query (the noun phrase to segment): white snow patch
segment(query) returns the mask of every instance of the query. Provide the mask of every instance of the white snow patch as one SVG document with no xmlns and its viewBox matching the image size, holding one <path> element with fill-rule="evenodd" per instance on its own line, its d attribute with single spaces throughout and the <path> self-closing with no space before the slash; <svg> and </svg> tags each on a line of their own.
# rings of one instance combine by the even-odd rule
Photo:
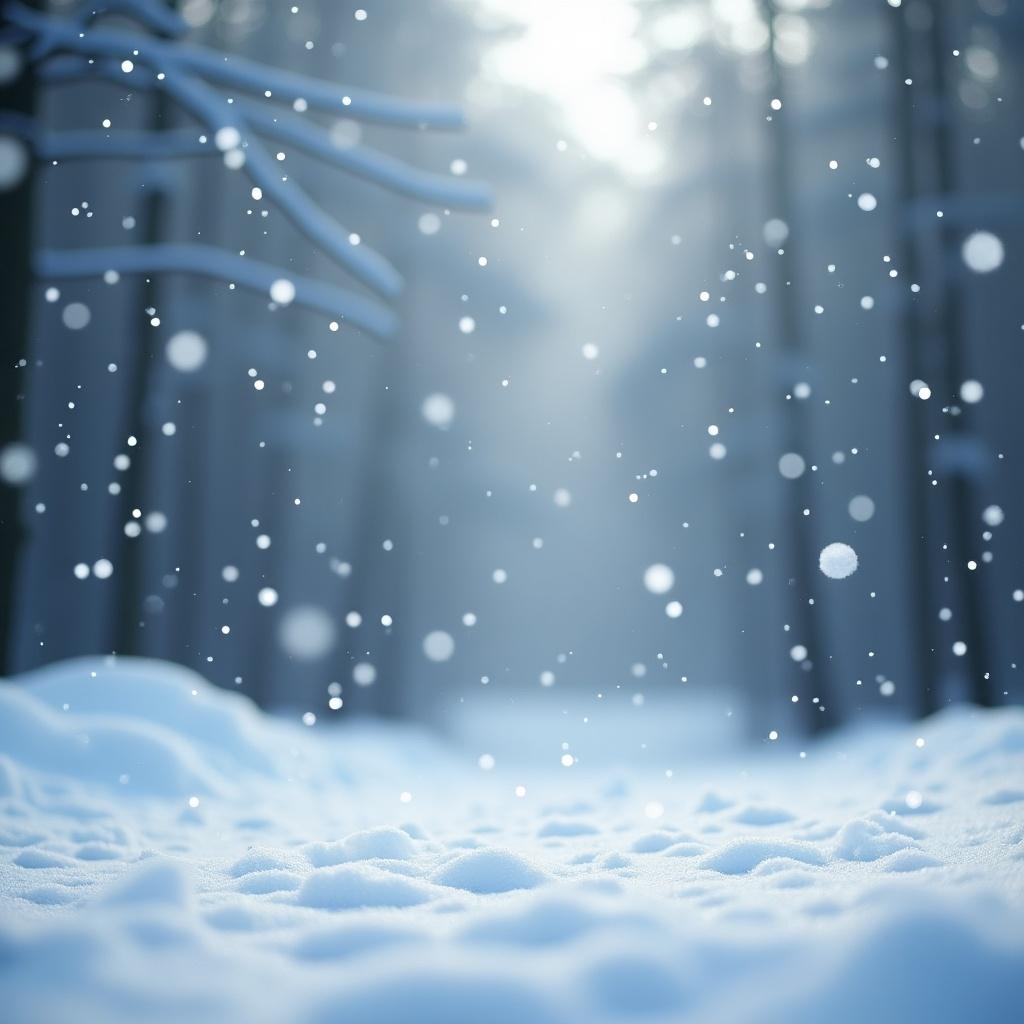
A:
<svg viewBox="0 0 1024 1024">
<path fill-rule="evenodd" d="M 417 729 L 369 724 L 309 728 L 263 715 L 237 694 L 218 691 L 184 668 L 135 660 L 82 659 L 0 684 L 0 999 L 11 1024 L 42 1020 L 254 1022 L 414 1021 L 599 1024 L 640 1020 L 795 1024 L 1014 1019 L 1024 996 L 1024 788 L 1024 711 L 951 709 L 908 728 L 866 729 L 806 745 L 806 759 L 780 744 L 712 762 L 681 759 L 671 780 L 658 768 L 613 769 L 589 758 L 571 773 L 552 762 L 514 763 L 511 750 L 481 773 L 473 753 L 451 752 Z M 654 832 L 646 807 L 662 809 Z"/>
</svg>

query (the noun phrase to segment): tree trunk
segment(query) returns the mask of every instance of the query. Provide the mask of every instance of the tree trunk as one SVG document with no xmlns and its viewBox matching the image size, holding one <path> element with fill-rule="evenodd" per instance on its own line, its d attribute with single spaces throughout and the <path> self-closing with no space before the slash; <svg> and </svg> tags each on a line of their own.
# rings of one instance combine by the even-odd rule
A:
<svg viewBox="0 0 1024 1024">
<path fill-rule="evenodd" d="M 0 186 L 0 221 L 4 226 L 4 271 L 0 276 L 0 307 L 3 311 L 4 323 L 0 376 L 0 451 L 21 438 L 22 409 L 29 366 L 28 361 L 32 282 L 31 266 L 33 179 L 29 151 L 26 145 L 26 168 L 20 180 Z M 0 674 L 8 674 L 12 656 L 12 624 L 15 595 L 16 565 L 24 531 L 21 519 L 21 490 L 6 481 L 0 481 Z M 0 110 L 30 117 L 34 114 L 38 81 L 30 65 L 13 79 L 0 85 Z"/>
</svg>

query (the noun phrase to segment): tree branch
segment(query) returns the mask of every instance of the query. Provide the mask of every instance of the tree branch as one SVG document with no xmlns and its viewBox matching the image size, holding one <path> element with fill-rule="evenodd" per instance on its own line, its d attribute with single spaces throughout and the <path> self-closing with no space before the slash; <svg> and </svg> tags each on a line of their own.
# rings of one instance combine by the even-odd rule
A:
<svg viewBox="0 0 1024 1024">
<path fill-rule="evenodd" d="M 323 129 L 285 111 L 264 110 L 259 103 L 243 98 L 231 105 L 244 111 L 246 120 L 254 131 L 317 157 L 353 175 L 410 198 L 451 208 L 481 211 L 493 206 L 493 192 L 485 183 L 425 172 L 375 149 L 363 146 L 340 147 L 334 144 Z M 0 114 L 0 130 L 8 130 L 31 142 L 38 155 L 45 159 L 150 157 L 145 133 L 65 132 L 42 136 L 8 124 Z M 124 85 L 124 76 L 117 66 L 107 62 L 89 63 L 79 58 L 56 59 L 46 66 L 47 81 L 65 83 L 74 79 L 102 77 Z M 201 143 L 193 132 L 152 132 L 149 137 L 163 149 L 156 156 L 179 157 L 214 154 L 218 151 L 209 144 Z M 132 81 L 133 88 L 157 88 L 163 83 Z"/>
<path fill-rule="evenodd" d="M 478 210 L 489 209 L 493 201 L 492 191 L 485 183 L 423 172 L 399 160 L 368 147 L 339 147 L 332 143 L 324 131 L 302 119 L 286 113 L 266 110 L 252 100 L 242 99 L 234 104 L 243 108 L 247 120 L 256 131 L 309 153 L 350 173 L 400 194 L 448 207 Z"/>
<path fill-rule="evenodd" d="M 391 337 L 397 325 L 397 318 L 389 309 L 374 300 L 314 279 L 285 273 L 274 265 L 225 252 L 217 247 L 191 243 L 179 244 L 168 243 L 145 246 L 130 246 L 36 251 L 34 263 L 37 274 L 46 279 L 67 279 L 99 276 L 109 270 L 124 274 L 166 273 L 171 272 L 200 275 L 229 282 L 268 296 L 272 285 L 281 278 L 290 281 L 295 287 L 294 303 L 357 326 L 380 338 Z"/>
<path fill-rule="evenodd" d="M 84 27 L 89 26 L 97 19 L 108 14 L 118 14 L 132 19 L 147 29 L 170 38 L 179 38 L 187 33 L 188 25 L 184 18 L 163 0 L 91 0 L 80 7 L 76 17 L 79 24 Z"/>
<path fill-rule="evenodd" d="M 490 204 L 490 191 L 481 184 L 425 173 L 369 148 L 333 146 L 323 128 L 285 111 L 268 111 L 245 97 L 224 97 L 214 84 L 262 94 L 276 102 L 302 100 L 309 106 L 357 118 L 410 127 L 459 127 L 462 120 L 457 108 L 399 101 L 372 93 L 359 92 L 209 50 L 139 32 L 97 28 L 91 23 L 105 13 L 123 13 L 150 29 L 177 36 L 185 24 L 154 0 L 100 0 L 97 8 L 83 3 L 72 18 L 55 18 L 11 0 L 3 5 L 9 31 L 23 36 L 38 59 L 47 59 L 41 70 L 53 82 L 100 75 L 133 89 L 159 89 L 200 122 L 210 142 L 186 131 L 138 132 L 67 131 L 45 136 L 31 121 L 7 118 L 0 125 L 30 141 L 40 156 L 53 160 L 89 157 L 153 160 L 223 153 L 227 167 L 244 173 L 312 243 L 367 286 L 388 298 L 399 294 L 403 278 L 390 262 L 330 217 L 281 167 L 256 133 L 294 147 L 395 192 L 447 205 L 483 209 Z M 50 276 L 82 276 L 111 269 L 127 272 L 171 270 L 235 279 L 247 287 L 265 290 L 282 275 L 275 267 L 203 245 L 169 244 L 40 254 L 37 265 Z M 353 321 L 379 335 L 387 335 L 394 327 L 393 314 L 372 300 L 307 278 L 296 282 L 298 302 Z"/>
<path fill-rule="evenodd" d="M 155 132 L 145 131 L 112 131 L 88 129 L 74 129 L 46 132 L 40 131 L 32 117 L 0 110 L 0 132 L 21 138 L 31 146 L 37 158 L 44 160 L 103 159 L 165 159 L 212 155 L 218 152 L 211 142 L 202 143 L 195 129 L 182 129 Z"/>
<path fill-rule="evenodd" d="M 234 128 L 244 156 L 244 170 L 252 182 L 263 190 L 302 233 L 357 278 L 385 296 L 394 297 L 400 292 L 403 284 L 401 276 L 391 263 L 373 249 L 350 241 L 350 232 L 324 212 L 300 186 L 280 174 L 277 164 L 265 150 L 262 143 L 249 132 L 245 117 L 199 79 L 178 75 L 173 71 L 160 83 L 167 93 L 208 127 L 213 134 Z"/>
<path fill-rule="evenodd" d="M 377 93 L 349 88 L 193 45 L 160 40 L 140 33 L 113 29 L 93 28 L 83 32 L 73 22 L 40 14 L 12 0 L 4 7 L 8 23 L 45 41 L 46 52 L 69 52 L 95 58 L 105 57 L 145 64 L 158 73 L 169 74 L 174 68 L 182 68 L 215 83 L 263 96 L 269 90 L 278 101 L 305 100 L 309 106 L 356 119 L 377 122 L 401 127 L 447 129 L 462 128 L 464 121 L 461 111 L 453 106 L 399 100 Z"/>
</svg>

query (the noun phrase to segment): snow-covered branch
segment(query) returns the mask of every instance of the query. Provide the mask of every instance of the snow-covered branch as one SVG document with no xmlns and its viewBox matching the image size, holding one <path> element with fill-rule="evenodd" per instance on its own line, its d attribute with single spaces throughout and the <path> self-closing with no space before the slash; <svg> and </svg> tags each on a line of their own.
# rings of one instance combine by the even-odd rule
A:
<svg viewBox="0 0 1024 1024">
<path fill-rule="evenodd" d="M 365 180 L 414 199 L 459 209 L 487 210 L 492 202 L 492 191 L 485 183 L 424 172 L 372 148 L 358 145 L 343 147 L 333 144 L 326 132 L 301 119 L 262 110 L 258 104 L 242 101 L 251 129 L 285 144 L 289 144 Z M 0 113 L 0 131 L 16 135 L 30 144 L 38 158 L 48 160 L 94 159 L 159 159 L 217 155 L 219 151 L 208 138 L 204 142 L 193 128 L 156 132 L 120 130 L 67 130 L 43 133 L 36 130 L 32 120 Z"/>
<path fill-rule="evenodd" d="M 322 129 L 297 116 L 267 110 L 250 100 L 240 100 L 235 105 L 243 109 L 252 128 L 262 134 L 293 146 L 364 179 L 416 199 L 462 209 L 487 210 L 493 203 L 492 191 L 485 183 L 424 172 L 372 148 L 362 146 L 340 147 L 333 143 Z"/>
<path fill-rule="evenodd" d="M 301 117 L 298 110 L 319 109 L 352 118 L 414 128 L 462 126 L 461 112 L 455 107 L 403 101 L 322 81 L 178 41 L 186 27 L 179 17 L 153 0 L 111 0 L 95 5 L 83 4 L 73 15 L 60 19 L 11 0 L 4 5 L 5 21 L 49 82 L 101 77 L 135 89 L 159 90 L 198 122 L 200 131 L 132 132 L 66 131 L 43 136 L 27 119 L 5 115 L 0 127 L 27 140 L 42 159 L 107 158 L 151 160 L 220 154 L 229 169 L 243 171 L 264 199 L 274 204 L 316 247 L 363 284 L 389 299 L 400 292 L 403 282 L 395 266 L 329 215 L 283 168 L 266 147 L 265 138 L 300 149 L 340 169 L 403 195 L 448 206 L 483 210 L 490 205 L 490 192 L 483 184 L 423 172 L 371 148 L 335 146 L 322 127 Z M 81 276 L 87 272 L 184 270 L 237 281 L 261 291 L 288 273 L 229 253 L 194 245 L 158 245 L 139 250 L 118 249 L 42 254 L 36 265 L 51 274 Z M 327 285 L 305 280 L 296 290 L 295 301 L 344 317 L 378 334 L 388 334 L 394 319 L 375 303 Z M 95 21 L 107 12 L 125 15 L 153 33 L 96 26 Z M 264 108 L 262 100 L 221 94 L 218 86 L 255 94 L 274 103 L 291 102 L 297 112 Z"/>
<path fill-rule="evenodd" d="M 171 38 L 182 37 L 188 30 L 188 24 L 176 11 L 163 0 L 93 0 L 81 9 L 77 19 L 82 26 L 90 25 L 96 20 L 106 14 L 117 14 L 133 19 L 145 28 Z"/>
<path fill-rule="evenodd" d="M 194 129 L 179 129 L 157 132 L 123 130 L 115 131 L 88 129 L 74 129 L 43 132 L 31 117 L 10 112 L 0 112 L 0 133 L 16 136 L 29 144 L 38 159 L 52 161 L 83 159 L 120 159 L 155 160 L 211 155 L 217 152 L 211 142 L 202 142 Z"/>
<path fill-rule="evenodd" d="M 106 57 L 148 66 L 158 74 L 181 70 L 198 75 L 210 82 L 262 96 L 269 92 L 278 101 L 304 100 L 309 108 L 321 109 L 355 119 L 413 128 L 454 129 L 464 127 L 464 118 L 459 107 L 402 100 L 369 91 L 350 88 L 194 45 L 162 40 L 142 33 L 118 29 L 90 28 L 84 31 L 75 22 L 46 15 L 11 0 L 3 9 L 8 22 L 31 38 L 45 41 L 47 53 L 57 52 L 76 53 L 94 59 Z"/>
<path fill-rule="evenodd" d="M 279 280 L 289 282 L 281 290 L 295 303 L 362 328 L 379 337 L 388 337 L 397 327 L 397 318 L 388 308 L 372 299 L 320 281 L 288 273 L 271 264 L 230 253 L 213 246 L 192 243 L 168 244 L 87 248 L 71 250 L 38 250 L 35 255 L 35 269 L 40 276 L 50 279 L 67 279 L 99 276 L 110 270 L 123 274 L 139 274 L 173 272 L 199 275 L 221 280 L 269 296 Z"/>
<path fill-rule="evenodd" d="M 265 109 L 264 104 L 242 97 L 231 105 L 244 111 L 248 128 L 262 135 L 293 146 L 349 173 L 394 192 L 421 201 L 464 210 L 488 210 L 493 203 L 493 192 L 486 183 L 423 171 L 373 148 L 360 145 L 338 146 L 319 125 L 280 109 Z M 132 155 L 135 145 L 144 150 L 137 154 L 144 158 L 145 135 L 133 132 L 131 142 L 119 141 L 117 132 L 91 132 L 96 152 L 86 152 L 86 138 L 70 140 L 66 150 L 61 141 L 51 137 L 43 138 L 12 129 L 34 145 L 39 156 L 56 159 L 88 156 L 122 158 Z M 90 62 L 82 58 L 65 56 L 47 62 L 41 69 L 44 78 L 52 84 L 101 77 L 122 84 L 125 76 L 114 61 Z M 183 132 L 180 143 L 168 146 L 168 156 L 189 156 L 216 153 L 216 148 L 200 142 L 193 132 L 189 134 L 194 145 L 186 145 Z M 138 79 L 132 82 L 133 89 L 163 87 L 159 81 Z M 172 133 L 150 133 L 155 146 L 160 143 L 159 135 Z"/>
<path fill-rule="evenodd" d="M 310 241 L 321 248 L 337 263 L 358 279 L 383 295 L 393 297 L 402 290 L 402 278 L 392 264 L 333 219 L 297 184 L 280 172 L 278 164 L 249 129 L 245 116 L 199 79 L 171 72 L 162 83 L 166 93 L 211 130 L 218 149 L 240 153 L 239 167 Z"/>
</svg>

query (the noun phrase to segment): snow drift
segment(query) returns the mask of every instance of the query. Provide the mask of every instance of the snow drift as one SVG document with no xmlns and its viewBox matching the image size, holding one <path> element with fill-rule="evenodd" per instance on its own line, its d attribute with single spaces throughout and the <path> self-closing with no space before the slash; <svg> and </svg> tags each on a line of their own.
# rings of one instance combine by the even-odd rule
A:
<svg viewBox="0 0 1024 1024">
<path fill-rule="evenodd" d="M 0 686 L 0 992 L 8 1021 L 109 1021 L 492 1022 L 604 1021 L 811 1022 L 1010 1020 L 1018 1016 L 1024 985 L 1024 712 L 951 710 L 914 729 L 875 729 L 834 738 L 805 752 L 775 748 L 732 761 L 629 773 L 499 765 L 492 773 L 414 730 L 370 724 L 311 729 L 265 716 L 236 694 L 216 690 L 185 669 L 152 661 L 94 659 L 61 664 Z"/>
</svg>

